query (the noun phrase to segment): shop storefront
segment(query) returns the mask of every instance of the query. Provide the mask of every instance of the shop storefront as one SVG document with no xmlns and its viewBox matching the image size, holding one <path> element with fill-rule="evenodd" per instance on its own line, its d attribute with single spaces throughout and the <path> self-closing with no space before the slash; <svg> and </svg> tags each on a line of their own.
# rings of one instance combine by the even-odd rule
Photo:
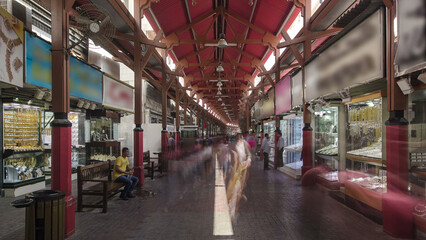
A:
<svg viewBox="0 0 426 240">
<path fill-rule="evenodd" d="M 424 21 L 413 17 L 412 9 L 421 9 L 425 5 L 420 1 L 399 0 L 398 4 L 397 13 L 398 26 L 405 26 L 403 27 L 398 27 L 398 36 L 410 36 L 404 38 L 398 37 L 398 48 L 396 49 L 395 62 L 396 75 L 397 81 L 405 84 L 399 86 L 404 93 L 408 96 L 408 104 L 407 113 L 405 117 L 408 122 L 408 194 L 413 197 L 414 201 L 413 215 L 415 224 L 417 229 L 426 232 L 426 133 L 426 58 L 425 54 L 420 54 L 425 48 L 425 42 L 424 33 L 420 30 L 424 28 Z M 414 42 L 409 39 L 420 39 Z M 388 178 L 388 182 L 393 181 Z M 406 173 L 401 171 L 404 175 Z"/>
<path fill-rule="evenodd" d="M 346 191 L 348 195 L 368 205 L 367 201 L 361 201 L 360 191 L 351 189 L 352 185 L 361 186 L 365 182 L 360 177 L 365 177 L 381 183 L 385 180 L 380 176 L 386 175 L 385 159 L 381 154 L 383 150 L 384 129 L 384 120 L 388 117 L 384 115 L 383 104 L 385 95 L 374 91 L 386 89 L 386 82 L 382 80 L 384 76 L 383 45 L 383 38 L 384 34 L 382 20 L 384 12 L 379 9 L 326 49 L 316 58 L 309 63 L 306 68 L 306 100 L 311 103 L 310 111 L 313 115 L 314 141 L 314 162 L 316 166 L 322 166 L 328 173 L 318 175 L 318 182 L 333 190 L 338 190 L 348 182 L 350 186 Z M 343 104 L 336 99 L 342 99 Z M 362 197 L 369 196 L 365 193 Z M 343 172 L 347 173 L 342 177 Z M 358 179 L 361 185 L 357 184 Z"/>
<path fill-rule="evenodd" d="M 279 127 L 282 134 L 282 138 L 284 139 L 284 149 L 282 158 L 283 162 L 283 168 L 279 169 L 285 173 L 295 178 L 300 178 L 301 174 L 301 169 L 302 163 L 301 159 L 302 139 L 302 118 L 294 113 L 297 111 L 292 111 L 292 80 L 289 76 L 285 78 L 275 86 L 275 95 L 276 97 L 275 102 L 276 106 L 275 111 L 276 115 L 281 115 L 280 125 Z"/>
<path fill-rule="evenodd" d="M 275 150 L 275 137 L 276 123 L 274 118 L 273 120 L 274 114 L 274 106 L 275 102 L 274 99 L 275 95 L 274 91 L 269 91 L 267 94 L 267 98 L 262 100 L 262 119 L 268 119 L 263 121 L 264 129 L 263 127 L 264 134 L 268 134 L 269 136 L 269 141 L 271 148 L 271 150 L 269 156 L 269 161 L 273 163 L 274 162 Z"/>
<path fill-rule="evenodd" d="M 51 92 L 52 85 L 51 73 L 50 44 L 28 33 L 25 33 L 25 54 L 26 86 L 18 91 L 12 88 L 5 89 L 2 93 L 2 109 L 3 133 L 2 177 L 3 187 L 7 196 L 16 196 L 45 187 L 45 180 L 50 179 L 51 169 L 52 129 L 50 124 L 54 118 L 51 108 L 52 97 Z M 68 115 L 68 119 L 72 124 L 72 146 L 71 161 L 72 171 L 75 172 L 78 166 L 89 164 L 94 161 L 114 160 L 120 153 L 120 144 L 118 137 L 118 126 L 121 113 L 133 111 L 133 88 L 115 80 L 103 78 L 102 72 L 70 56 L 70 101 L 71 111 Z M 96 109 L 102 105 L 112 110 Z"/>
</svg>

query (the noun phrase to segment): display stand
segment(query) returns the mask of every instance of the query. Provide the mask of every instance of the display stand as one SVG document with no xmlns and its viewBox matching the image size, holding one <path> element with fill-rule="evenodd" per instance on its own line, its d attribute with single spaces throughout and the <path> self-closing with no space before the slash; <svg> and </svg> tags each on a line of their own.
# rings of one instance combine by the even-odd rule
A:
<svg viewBox="0 0 426 240">
<path fill-rule="evenodd" d="M 87 160 L 86 165 L 92 164 L 95 163 L 102 161 L 109 161 L 107 160 L 114 161 L 119 155 L 120 157 L 120 142 L 116 141 L 105 141 L 101 142 L 92 142 L 86 143 L 85 147 L 86 149 L 86 158 Z"/>
</svg>

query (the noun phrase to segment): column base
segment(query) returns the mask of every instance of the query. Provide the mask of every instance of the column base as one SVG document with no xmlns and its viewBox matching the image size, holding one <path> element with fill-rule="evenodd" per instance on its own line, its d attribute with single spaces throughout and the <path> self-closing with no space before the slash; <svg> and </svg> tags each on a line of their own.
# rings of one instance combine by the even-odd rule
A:
<svg viewBox="0 0 426 240">
<path fill-rule="evenodd" d="M 305 127 L 303 129 L 303 138 L 302 157 L 303 161 L 302 172 L 302 176 L 310 169 L 313 167 L 313 155 L 312 136 L 312 129 L 308 123 L 305 123 Z"/>
<path fill-rule="evenodd" d="M 144 186 L 144 176 L 143 155 L 143 129 L 138 126 L 134 129 L 134 176 L 138 177 L 139 181 L 137 186 Z"/>
<path fill-rule="evenodd" d="M 71 138 L 72 134 L 71 129 L 72 124 L 67 119 L 67 113 L 55 113 L 55 118 L 52 122 L 52 165 L 51 188 L 53 190 L 58 190 L 65 193 L 65 227 L 64 232 L 67 238 L 68 237 L 75 233 L 75 198 L 71 195 L 72 187 L 72 180 L 71 157 L 72 147 Z"/>
<path fill-rule="evenodd" d="M 161 132 L 161 150 L 163 153 L 167 152 L 168 144 L 168 137 L 167 139 L 168 134 L 167 130 L 163 129 Z"/>
<path fill-rule="evenodd" d="M 413 210 L 414 204 L 408 195 L 389 192 L 382 196 L 383 223 L 383 231 L 389 235 L 395 238 L 414 238 L 415 233 L 414 224 Z"/>
<path fill-rule="evenodd" d="M 69 195 L 65 197 L 65 238 L 67 238 L 71 236 L 75 233 L 75 198 L 71 195 Z"/>
<path fill-rule="evenodd" d="M 302 166 L 302 171 L 301 169 L 302 177 L 308 170 L 312 169 L 312 166 Z"/>
</svg>

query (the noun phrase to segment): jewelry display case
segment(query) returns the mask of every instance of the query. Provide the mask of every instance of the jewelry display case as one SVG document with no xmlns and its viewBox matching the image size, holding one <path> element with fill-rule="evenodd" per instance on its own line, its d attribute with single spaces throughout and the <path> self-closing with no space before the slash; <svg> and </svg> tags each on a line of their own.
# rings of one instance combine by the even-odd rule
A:
<svg viewBox="0 0 426 240">
<path fill-rule="evenodd" d="M 284 148 L 283 157 L 284 165 L 295 170 L 300 170 L 302 165 L 301 157 L 302 145 L 303 147 L 302 140 L 302 129 L 303 121 L 302 117 L 300 117 L 293 115 L 284 117 L 280 122 L 280 129 L 282 133 L 282 136 L 284 140 Z"/>
<path fill-rule="evenodd" d="M 269 136 L 269 143 L 271 147 L 271 150 L 269 156 L 269 160 L 270 162 L 274 162 L 275 150 L 275 133 L 276 127 L 275 120 L 270 120 L 269 122 L 265 122 L 264 125 L 264 134 L 268 134 Z"/>
<path fill-rule="evenodd" d="M 424 200 L 426 199 L 426 89 L 422 89 L 416 91 L 408 96 L 409 107 L 408 110 L 407 119 L 409 123 L 408 128 L 408 139 L 409 165 L 410 173 L 409 177 L 410 189 L 410 194 Z"/>
<path fill-rule="evenodd" d="M 87 124 L 91 127 L 86 127 L 86 136 L 90 136 L 90 139 L 86 139 L 85 147 L 86 149 L 86 164 L 90 164 L 95 162 L 111 160 L 115 160 L 120 154 L 120 143 L 118 140 L 118 126 L 120 119 L 120 115 L 115 112 L 107 110 L 97 110 L 93 111 L 89 111 L 86 115 Z"/>
<path fill-rule="evenodd" d="M 45 165 L 43 154 L 42 152 L 38 152 L 34 153 L 20 153 L 11 155 L 4 159 L 4 185 L 6 188 L 11 187 L 16 187 L 17 183 L 20 183 L 24 181 L 35 180 L 44 180 L 44 173 L 42 169 Z"/>
<path fill-rule="evenodd" d="M 323 109 L 315 113 L 315 165 L 326 165 L 332 169 L 337 169 L 339 160 L 338 155 L 338 107 L 331 106 Z"/>
<path fill-rule="evenodd" d="M 34 151 L 42 151 L 43 149 L 40 143 L 40 127 L 41 109 L 36 106 L 25 105 L 16 103 L 5 103 L 3 106 L 3 134 L 4 150 L 7 151 L 19 152 Z"/>
<path fill-rule="evenodd" d="M 79 112 L 70 112 L 68 115 L 68 120 L 72 123 L 71 132 L 72 149 L 71 156 L 71 165 L 74 172 L 78 166 L 86 165 L 85 140 L 85 134 L 84 130 L 85 118 L 85 113 Z M 52 133 L 51 122 L 54 118 L 53 112 L 47 111 L 42 112 L 42 139 L 44 151 L 44 156 L 47 163 L 44 170 L 48 176 L 50 174 L 51 162 L 51 151 Z"/>
<path fill-rule="evenodd" d="M 385 146 L 382 140 L 385 138 L 384 130 L 385 128 L 383 119 L 388 117 L 384 117 L 383 105 L 386 101 L 386 98 L 382 97 L 381 94 L 371 94 L 365 97 L 359 97 L 360 100 L 364 98 L 363 102 L 356 99 L 346 105 L 347 109 L 346 143 L 346 165 L 347 169 L 363 172 L 373 176 L 377 176 L 380 169 L 386 169 L 386 164 L 382 154 L 385 150 Z"/>
<path fill-rule="evenodd" d="M 41 123 L 40 123 L 42 111 L 40 107 L 17 103 L 4 103 L 2 107 L 3 115 L 3 160 L 3 184 L 4 188 L 14 188 L 42 181 L 46 178 L 42 169 L 45 163 L 43 157 L 43 150 L 40 139 Z"/>
</svg>

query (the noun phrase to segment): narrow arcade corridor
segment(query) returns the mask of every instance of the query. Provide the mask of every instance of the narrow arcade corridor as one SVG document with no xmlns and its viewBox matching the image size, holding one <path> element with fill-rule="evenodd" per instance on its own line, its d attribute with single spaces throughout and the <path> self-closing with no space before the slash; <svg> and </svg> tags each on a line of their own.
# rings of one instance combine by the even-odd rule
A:
<svg viewBox="0 0 426 240">
<path fill-rule="evenodd" d="M 315 187 L 302 188 L 299 182 L 275 170 L 263 171 L 263 163 L 255 159 L 250 169 L 247 185 L 244 192 L 248 200 L 241 199 L 239 208 L 235 218 L 232 222 L 233 235 L 227 236 L 215 236 L 214 226 L 215 222 L 215 191 L 215 173 L 213 169 L 215 162 L 211 160 L 211 147 L 199 153 L 194 155 L 184 161 L 172 163 L 174 171 L 167 176 L 156 178 L 152 181 L 147 180 L 145 189 L 151 191 L 156 195 L 149 196 L 140 190 L 136 191 L 137 197 L 128 201 L 123 201 L 116 197 L 110 201 L 108 213 L 103 214 L 96 210 L 76 214 L 76 233 L 69 239 L 349 239 L 391 239 L 382 231 L 382 227 L 336 201 Z"/>
</svg>

